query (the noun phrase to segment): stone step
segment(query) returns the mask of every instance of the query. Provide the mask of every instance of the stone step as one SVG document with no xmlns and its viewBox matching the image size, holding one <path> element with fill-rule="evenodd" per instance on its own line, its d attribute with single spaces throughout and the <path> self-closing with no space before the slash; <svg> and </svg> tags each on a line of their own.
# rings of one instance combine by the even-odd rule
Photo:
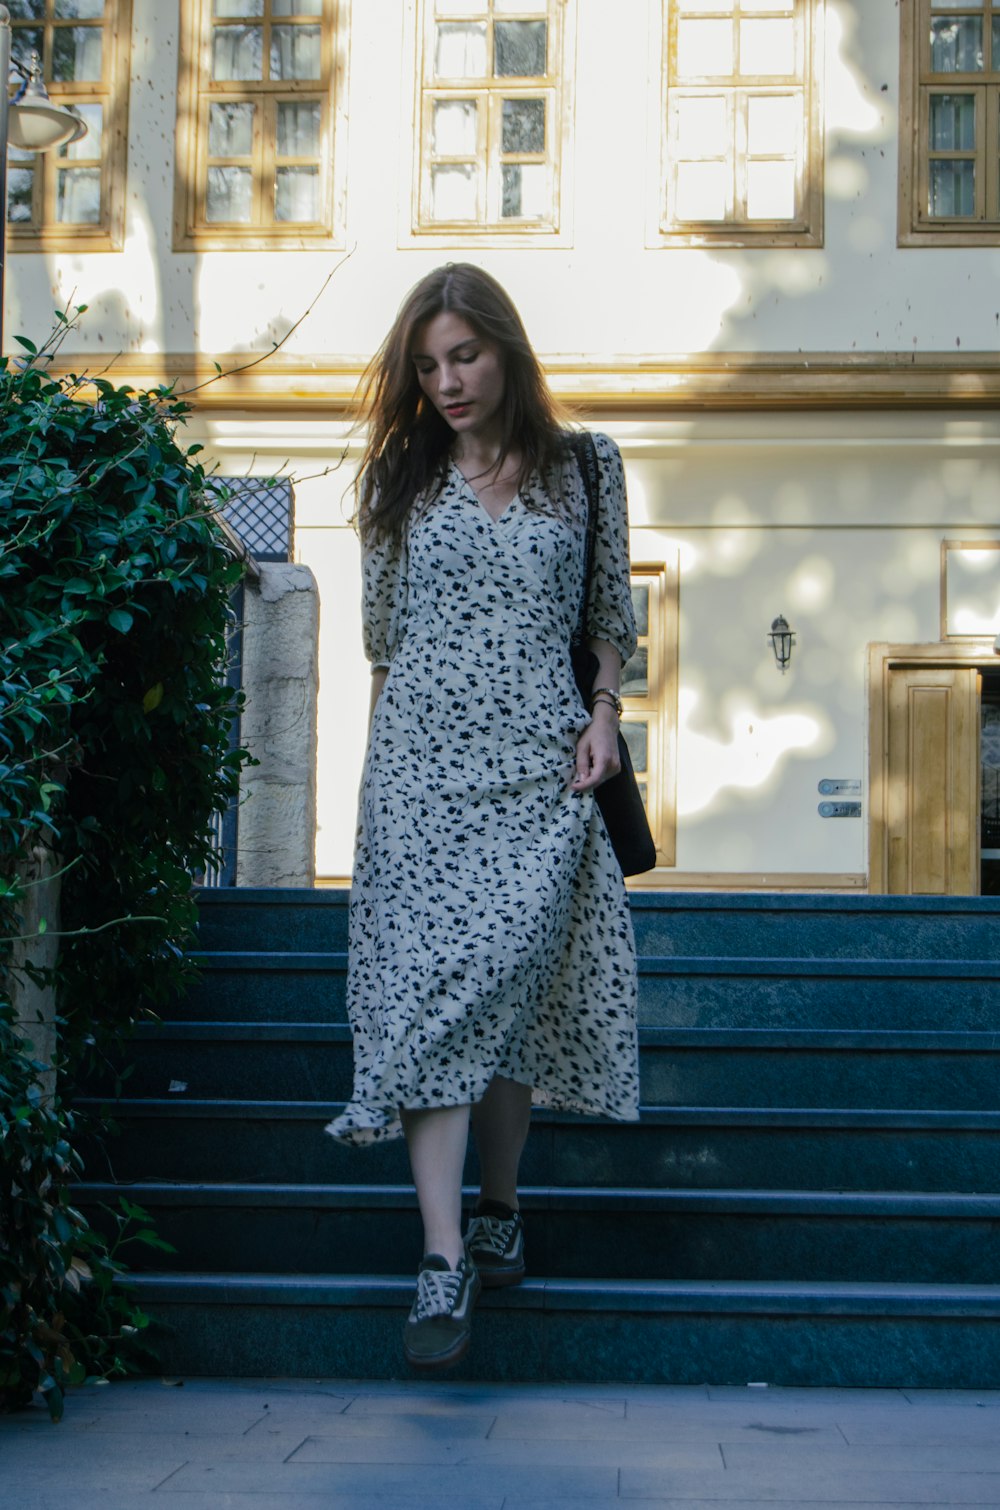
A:
<svg viewBox="0 0 1000 1510">
<path fill-rule="evenodd" d="M 736 1030 L 644 1028 L 641 1033 L 640 1073 L 642 1101 L 656 1105 L 990 1110 L 997 1105 L 996 1087 L 1000 1079 L 1000 1038 L 994 1033 Z M 130 1047 L 129 1094 L 157 1097 L 173 1092 L 202 1100 L 234 1097 L 239 1099 L 344 1100 L 351 1094 L 352 1070 L 350 1031 L 344 1024 L 167 1023 L 141 1025 Z M 99 1094 L 114 1089 L 111 1072 L 88 1088 Z"/>
<path fill-rule="evenodd" d="M 575 1280 L 528 1280 L 516 1289 L 484 1294 L 477 1306 L 471 1352 L 447 1377 L 460 1380 L 703 1384 L 942 1389 L 1000 1388 L 1000 1350 L 996 1346 L 1000 1286 L 947 1285 Z M 402 1325 L 413 1296 L 413 1279 L 333 1275 L 211 1274 L 137 1275 L 137 1298 L 155 1317 L 150 1336 L 165 1374 L 393 1379 L 409 1375 L 399 1350 Z"/>
<path fill-rule="evenodd" d="M 1000 1112 L 782 1110 L 720 1107 L 644 1107 L 639 1123 L 615 1124 L 536 1112 L 521 1168 L 526 1184 L 665 1187 L 692 1189 L 742 1188 L 934 1192 L 955 1191 L 1000 1192 Z M 343 1108 L 336 1102 L 203 1100 L 177 1096 L 155 1100 L 124 1099 L 110 1109 L 121 1134 L 105 1150 L 93 1149 L 86 1160 L 89 1179 L 214 1181 L 409 1182 L 411 1172 L 401 1139 L 359 1151 L 334 1142 L 321 1131 Z M 82 1109 L 97 1115 L 101 1102 L 82 1101 Z M 471 1153 L 466 1178 L 475 1179 L 475 1159 Z"/>
<path fill-rule="evenodd" d="M 1000 1195 L 865 1193 L 722 1190 L 714 1191 L 524 1187 L 522 1198 L 530 1273 L 538 1277 L 668 1280 L 787 1280 L 989 1284 L 995 1279 L 1000 1255 Z M 77 1185 L 73 1199 L 99 1227 L 121 1193 L 150 1212 L 159 1235 L 177 1248 L 177 1255 L 150 1257 L 157 1268 L 226 1273 L 250 1269 L 278 1273 L 357 1272 L 384 1275 L 399 1273 L 401 1253 L 419 1257 L 421 1231 L 415 1196 L 410 1185 L 365 1185 L 129 1184 L 94 1183 Z M 137 1249 L 131 1263 L 143 1266 Z"/>
<path fill-rule="evenodd" d="M 1000 898 L 967 898 L 762 894 L 686 894 L 634 891 L 629 896 L 640 954 L 714 957 L 891 959 L 995 959 Z M 294 890 L 254 890 L 241 888 L 210 890 L 199 894 L 200 947 L 212 951 L 245 949 L 250 941 L 257 949 L 325 952 L 347 948 L 347 891 L 342 889 Z"/>
<path fill-rule="evenodd" d="M 648 1026 L 839 1028 L 1000 1030 L 1000 960 L 712 958 L 693 956 L 645 956 L 639 960 L 639 1020 Z M 202 978 L 170 1011 L 177 1020 L 338 1023 L 346 1021 L 345 995 L 347 955 L 343 953 L 233 952 L 201 953 Z"/>
</svg>

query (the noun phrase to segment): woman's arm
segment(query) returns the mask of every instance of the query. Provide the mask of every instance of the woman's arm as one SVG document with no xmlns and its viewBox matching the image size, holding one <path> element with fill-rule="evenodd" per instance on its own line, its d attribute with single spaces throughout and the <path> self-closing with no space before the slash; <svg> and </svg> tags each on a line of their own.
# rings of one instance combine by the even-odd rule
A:
<svg viewBox="0 0 1000 1510">
<path fill-rule="evenodd" d="M 595 788 L 618 773 L 620 766 L 617 739 L 619 728 L 618 715 L 610 700 L 599 697 L 592 707 L 592 720 L 579 739 L 576 748 L 576 773 L 570 784 L 572 791 L 581 792 Z M 594 638 L 588 641 L 588 647 L 597 657 L 598 667 L 593 684 L 595 688 L 609 688 L 617 694 L 620 688 L 621 658 L 618 648 L 606 641 Z"/>
</svg>

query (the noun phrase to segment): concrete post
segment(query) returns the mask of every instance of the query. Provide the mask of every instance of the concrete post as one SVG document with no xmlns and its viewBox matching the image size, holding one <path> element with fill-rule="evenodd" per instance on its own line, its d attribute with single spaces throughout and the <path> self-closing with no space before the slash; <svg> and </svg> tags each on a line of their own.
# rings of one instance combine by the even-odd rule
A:
<svg viewBox="0 0 1000 1510">
<path fill-rule="evenodd" d="M 287 563 L 260 563 L 260 579 L 245 581 L 242 684 L 248 700 L 242 716 L 241 739 L 260 763 L 242 773 L 236 885 L 259 887 L 309 887 L 315 883 L 316 788 L 319 599 L 316 580 L 308 567 Z"/>
</svg>

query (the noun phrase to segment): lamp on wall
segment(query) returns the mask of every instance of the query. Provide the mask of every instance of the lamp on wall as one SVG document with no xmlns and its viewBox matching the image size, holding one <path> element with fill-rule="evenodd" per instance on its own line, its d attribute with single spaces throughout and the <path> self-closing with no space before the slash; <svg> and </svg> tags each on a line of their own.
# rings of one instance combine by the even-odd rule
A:
<svg viewBox="0 0 1000 1510">
<path fill-rule="evenodd" d="M 787 669 L 791 658 L 792 648 L 795 643 L 796 636 L 783 615 L 779 614 L 772 622 L 767 638 L 770 642 L 774 653 L 776 664 L 783 675 Z"/>
<path fill-rule="evenodd" d="M 6 266 L 7 182 L 7 152 L 9 143 L 24 151 L 37 152 L 49 151 L 81 138 L 87 131 L 86 123 L 72 109 L 52 103 L 45 89 L 42 65 L 37 53 L 32 54 L 27 68 L 12 59 L 10 14 L 6 5 L 0 4 L 0 352 L 3 341 L 4 282 Z M 13 69 L 23 82 L 12 100 L 9 94 L 8 83 Z"/>
</svg>

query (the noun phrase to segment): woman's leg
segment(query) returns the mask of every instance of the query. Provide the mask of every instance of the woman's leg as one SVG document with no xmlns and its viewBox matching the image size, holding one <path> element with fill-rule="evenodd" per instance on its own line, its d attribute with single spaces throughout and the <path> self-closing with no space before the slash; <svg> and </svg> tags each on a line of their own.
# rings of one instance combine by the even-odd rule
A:
<svg viewBox="0 0 1000 1510">
<path fill-rule="evenodd" d="M 400 1109 L 424 1230 L 424 1254 L 438 1253 L 452 1266 L 456 1268 L 464 1252 L 461 1228 L 461 1199 L 462 1177 L 468 1139 L 470 1107 L 464 1106 L 424 1109 Z"/>
<path fill-rule="evenodd" d="M 471 1119 L 480 1165 L 480 1199 L 501 1202 L 516 1212 L 518 1208 L 518 1167 L 530 1125 L 532 1087 L 498 1076 L 494 1076 L 482 1100 L 472 1107 Z"/>
</svg>

